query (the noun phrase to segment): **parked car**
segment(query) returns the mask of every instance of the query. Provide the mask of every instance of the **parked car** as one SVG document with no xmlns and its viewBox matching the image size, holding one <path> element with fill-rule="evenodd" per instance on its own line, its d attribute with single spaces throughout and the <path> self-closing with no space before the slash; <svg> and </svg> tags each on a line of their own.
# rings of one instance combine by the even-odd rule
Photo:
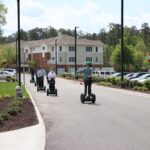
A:
<svg viewBox="0 0 150 150">
<path fill-rule="evenodd" d="M 5 68 L 4 71 L 6 71 L 10 72 L 15 75 L 17 73 L 16 70 L 16 69 L 9 68 Z"/>
<path fill-rule="evenodd" d="M 135 73 L 129 73 L 125 75 L 124 74 L 124 78 L 128 79 Z"/>
<path fill-rule="evenodd" d="M 150 77 L 147 77 L 147 78 L 139 80 L 138 81 L 138 82 L 143 83 L 148 80 L 150 80 Z"/>
<path fill-rule="evenodd" d="M 129 79 L 129 80 L 140 77 L 141 76 L 148 73 L 144 72 L 138 72 L 136 73 L 135 73 L 127 79 Z"/>
<path fill-rule="evenodd" d="M 146 79 L 150 77 L 150 74 L 146 73 L 148 74 L 144 74 L 141 76 L 140 77 L 131 79 L 131 81 L 138 81 L 139 82 L 141 80 Z"/>
<path fill-rule="evenodd" d="M 15 78 L 15 75 L 7 71 L 1 70 L 0 71 L 0 79 L 3 80 L 14 78 Z"/>
</svg>

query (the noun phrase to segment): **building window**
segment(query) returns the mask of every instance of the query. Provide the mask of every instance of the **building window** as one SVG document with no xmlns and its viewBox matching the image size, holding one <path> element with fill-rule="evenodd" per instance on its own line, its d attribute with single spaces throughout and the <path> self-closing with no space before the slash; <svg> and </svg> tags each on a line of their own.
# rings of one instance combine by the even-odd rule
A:
<svg viewBox="0 0 150 150">
<path fill-rule="evenodd" d="M 59 61 L 62 62 L 62 57 L 59 57 Z"/>
<path fill-rule="evenodd" d="M 96 57 L 96 62 L 98 62 L 98 57 Z"/>
<path fill-rule="evenodd" d="M 42 50 L 45 50 L 45 47 L 43 45 Z"/>
<path fill-rule="evenodd" d="M 54 52 L 54 47 L 52 47 L 52 52 Z"/>
<path fill-rule="evenodd" d="M 98 47 L 95 48 L 96 52 L 98 52 Z"/>
<path fill-rule="evenodd" d="M 91 61 L 92 63 L 92 57 L 86 57 L 86 61 Z"/>
<path fill-rule="evenodd" d="M 75 52 L 73 51 L 75 51 L 75 47 L 71 46 L 69 46 L 69 51 Z"/>
<path fill-rule="evenodd" d="M 59 51 L 62 51 L 62 46 L 59 46 Z"/>
<path fill-rule="evenodd" d="M 55 59 L 53 56 L 52 58 L 53 62 Z"/>
<path fill-rule="evenodd" d="M 69 57 L 69 62 L 75 62 L 75 57 Z"/>
<path fill-rule="evenodd" d="M 86 47 L 86 52 L 92 52 L 92 47 Z"/>
<path fill-rule="evenodd" d="M 25 53 L 28 53 L 28 49 L 25 49 Z"/>
</svg>

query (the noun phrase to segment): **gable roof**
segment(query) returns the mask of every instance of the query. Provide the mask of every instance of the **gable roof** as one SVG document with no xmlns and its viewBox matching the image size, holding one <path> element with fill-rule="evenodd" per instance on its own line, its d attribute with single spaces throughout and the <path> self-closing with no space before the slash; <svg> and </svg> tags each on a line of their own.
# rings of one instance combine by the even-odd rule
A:
<svg viewBox="0 0 150 150">
<path fill-rule="evenodd" d="M 39 40 L 31 41 L 26 42 L 26 46 L 29 47 L 38 47 L 42 45 L 43 44 L 49 45 L 53 45 L 55 44 L 55 40 L 57 40 L 57 44 L 60 45 L 74 45 L 75 41 L 75 38 L 72 36 L 62 34 L 62 35 L 55 37 L 51 37 L 53 38 Z M 92 40 L 77 38 L 77 45 L 86 45 L 93 46 L 91 45 L 96 46 L 100 46 L 98 45 L 104 46 L 104 43 L 100 42 L 102 41 L 96 40 Z"/>
</svg>

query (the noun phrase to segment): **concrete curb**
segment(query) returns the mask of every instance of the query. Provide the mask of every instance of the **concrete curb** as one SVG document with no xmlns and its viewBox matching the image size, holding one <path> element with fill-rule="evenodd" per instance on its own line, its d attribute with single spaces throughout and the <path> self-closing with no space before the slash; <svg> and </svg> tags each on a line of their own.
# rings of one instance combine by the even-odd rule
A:
<svg viewBox="0 0 150 150">
<path fill-rule="evenodd" d="M 0 149 L 3 150 L 44 150 L 45 148 L 45 127 L 44 122 L 36 105 L 30 93 L 27 88 L 26 88 L 31 98 L 31 100 L 35 108 L 35 109 L 39 122 L 37 125 L 32 126 L 24 128 L 23 128 L 16 130 L 5 132 L 0 133 Z"/>
<path fill-rule="evenodd" d="M 45 148 L 45 137 L 46 139 L 45 132 L 45 125 L 41 115 L 36 104 L 35 103 L 32 96 L 31 95 L 27 87 L 25 87 L 29 94 L 32 102 L 35 108 L 35 109 L 39 122 L 37 129 L 36 128 L 37 131 L 35 135 L 35 141 L 34 141 L 32 150 L 44 150 Z"/>
</svg>

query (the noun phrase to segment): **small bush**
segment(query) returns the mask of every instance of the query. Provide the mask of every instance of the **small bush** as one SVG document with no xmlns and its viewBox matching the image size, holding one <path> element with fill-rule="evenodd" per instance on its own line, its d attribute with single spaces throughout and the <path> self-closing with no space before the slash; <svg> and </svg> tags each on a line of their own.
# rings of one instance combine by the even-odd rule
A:
<svg viewBox="0 0 150 150">
<path fill-rule="evenodd" d="M 7 110 L 10 115 L 17 115 L 17 113 L 21 113 L 22 111 L 23 110 L 19 107 L 15 106 L 10 106 Z"/>
<path fill-rule="evenodd" d="M 76 73 L 75 78 L 77 80 L 83 77 L 82 76 L 81 74 L 77 74 Z"/>
<path fill-rule="evenodd" d="M 142 91 L 148 91 L 149 89 L 147 87 L 143 86 Z"/>
<path fill-rule="evenodd" d="M 95 76 L 93 76 L 92 79 L 93 82 L 99 82 L 106 81 L 106 79 L 104 78 L 99 77 Z"/>
<path fill-rule="evenodd" d="M 144 82 L 144 86 L 150 90 L 150 80 L 148 80 Z"/>
<path fill-rule="evenodd" d="M 112 86 L 112 83 L 108 82 L 99 82 L 98 85 L 108 86 Z"/>
<path fill-rule="evenodd" d="M 136 81 L 130 81 L 129 83 L 129 87 L 132 88 L 133 88 L 138 85 L 138 82 Z"/>
<path fill-rule="evenodd" d="M 4 120 L 2 116 L 0 114 L 0 124 L 2 124 Z"/>
<path fill-rule="evenodd" d="M 134 86 L 133 89 L 139 91 L 139 86 Z"/>
<path fill-rule="evenodd" d="M 8 120 L 8 113 L 6 112 L 2 112 L 0 115 L 0 119 L 1 117 L 3 121 Z"/>
<path fill-rule="evenodd" d="M 107 80 L 105 81 L 112 83 L 114 85 L 116 85 L 116 77 L 110 77 L 105 79 Z"/>
</svg>

